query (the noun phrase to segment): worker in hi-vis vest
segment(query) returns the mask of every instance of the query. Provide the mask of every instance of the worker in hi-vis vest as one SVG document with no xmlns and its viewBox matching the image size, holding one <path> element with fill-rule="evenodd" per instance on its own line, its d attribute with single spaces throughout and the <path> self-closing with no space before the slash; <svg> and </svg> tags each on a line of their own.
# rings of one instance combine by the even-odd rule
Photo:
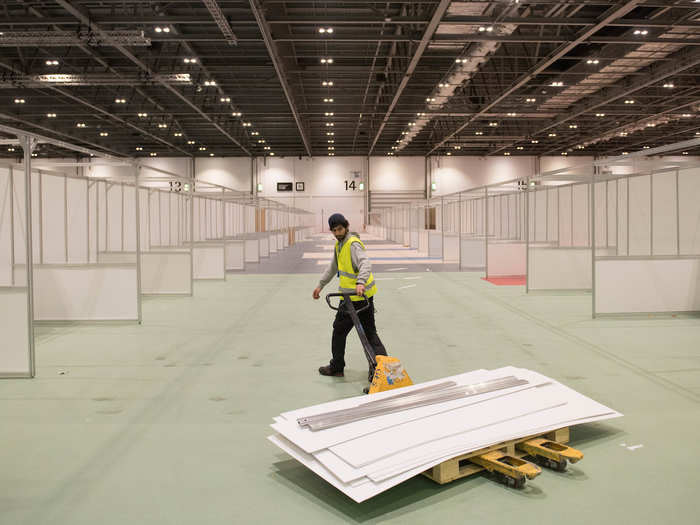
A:
<svg viewBox="0 0 700 525">
<path fill-rule="evenodd" d="M 340 281 L 339 292 L 356 294 L 350 298 L 356 310 L 366 305 L 363 296 L 369 300 L 369 307 L 357 314 L 368 339 L 374 350 L 376 355 L 388 355 L 377 333 L 375 323 L 374 296 L 376 292 L 376 285 L 371 270 L 371 264 L 364 247 L 357 233 L 349 231 L 349 223 L 341 213 L 334 213 L 328 220 L 330 229 L 337 240 L 332 260 L 313 292 L 313 299 L 319 299 L 321 291 L 337 273 Z M 343 308 L 338 308 L 333 325 L 332 344 L 332 358 L 329 364 L 319 368 L 320 375 L 340 377 L 344 376 L 346 339 L 353 326 L 353 321 Z M 370 369 L 367 377 L 371 381 L 375 371 Z"/>
</svg>

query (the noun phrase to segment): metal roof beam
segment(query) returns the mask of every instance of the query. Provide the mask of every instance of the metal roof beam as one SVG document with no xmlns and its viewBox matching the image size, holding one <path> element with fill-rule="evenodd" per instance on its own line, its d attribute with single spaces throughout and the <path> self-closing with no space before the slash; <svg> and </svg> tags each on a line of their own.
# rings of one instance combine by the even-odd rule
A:
<svg viewBox="0 0 700 525">
<path fill-rule="evenodd" d="M 289 85 L 286 72 L 281 58 L 277 50 L 275 42 L 272 37 L 269 25 L 265 19 L 262 7 L 258 0 L 250 0 L 250 5 L 259 27 L 269 54 L 274 66 L 279 81 L 282 86 L 284 93 L 295 120 L 306 151 L 309 156 L 312 156 L 312 149 L 306 134 Z"/>
</svg>

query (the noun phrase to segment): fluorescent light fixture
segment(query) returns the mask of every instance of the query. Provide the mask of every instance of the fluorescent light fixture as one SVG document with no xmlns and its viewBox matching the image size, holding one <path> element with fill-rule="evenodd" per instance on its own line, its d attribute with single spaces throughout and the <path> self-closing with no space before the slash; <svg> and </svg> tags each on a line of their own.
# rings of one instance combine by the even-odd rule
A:
<svg viewBox="0 0 700 525">
<path fill-rule="evenodd" d="M 59 65 L 59 61 L 57 60 L 46 60 L 45 63 L 46 65 L 51 66 L 55 66 Z"/>
<path fill-rule="evenodd" d="M 143 147 L 138 146 L 134 148 L 136 149 L 134 150 L 138 151 L 142 151 L 143 149 Z"/>
<path fill-rule="evenodd" d="M 262 192 L 263 191 L 263 187 L 262 183 L 258 183 L 257 186 L 257 190 L 258 192 Z"/>
<path fill-rule="evenodd" d="M 509 156 L 512 154 L 509 152 L 504 152 L 504 156 Z"/>
<path fill-rule="evenodd" d="M 57 116 L 56 113 L 48 113 L 46 116 L 49 118 L 55 118 Z"/>
</svg>

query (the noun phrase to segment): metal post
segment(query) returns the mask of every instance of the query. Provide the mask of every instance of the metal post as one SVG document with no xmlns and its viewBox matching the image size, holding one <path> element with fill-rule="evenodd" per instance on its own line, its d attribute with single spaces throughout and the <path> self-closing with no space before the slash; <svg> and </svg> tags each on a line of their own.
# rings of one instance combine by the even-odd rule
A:
<svg viewBox="0 0 700 525">
<path fill-rule="evenodd" d="M 124 185 L 125 184 L 121 183 L 121 213 L 120 217 L 121 229 L 121 251 L 124 252 L 125 250 L 125 244 L 124 240 L 125 232 L 125 215 L 124 210 L 125 212 L 124 197 Z"/>
<path fill-rule="evenodd" d="M 590 225 L 591 233 L 590 238 L 591 242 L 592 278 L 592 318 L 596 318 L 595 291 L 595 260 L 596 256 L 595 249 L 595 170 L 592 175 L 592 181 L 590 185 Z"/>
<path fill-rule="evenodd" d="M 484 229 L 485 233 L 484 237 L 485 245 L 485 268 L 484 270 L 485 274 L 485 278 L 488 279 L 488 238 L 489 232 L 488 209 L 488 187 L 485 187 L 484 210 Z"/>
<path fill-rule="evenodd" d="M 677 252 L 677 256 L 680 256 L 680 214 L 679 183 L 679 170 L 676 170 L 675 175 L 675 182 L 676 190 L 675 194 L 676 200 L 676 230 Z"/>
<path fill-rule="evenodd" d="M 39 169 L 38 188 L 38 194 L 39 216 L 38 224 L 39 232 L 39 263 L 42 264 L 44 263 L 43 245 L 43 174 Z M 31 158 L 31 152 L 30 155 Z"/>
<path fill-rule="evenodd" d="M 162 228 L 162 191 L 158 190 L 155 191 L 157 191 L 158 199 L 158 204 L 159 226 L 159 233 L 158 231 L 159 246 L 163 247 Z"/>
<path fill-rule="evenodd" d="M 68 190 L 67 177 L 64 176 L 64 239 L 64 262 L 68 264 L 68 205 L 67 192 Z"/>
<path fill-rule="evenodd" d="M 31 154 L 36 141 L 27 136 L 19 136 L 20 142 L 23 149 L 24 157 L 25 201 L 25 218 L 26 222 L 25 231 L 26 267 L 27 291 L 27 306 L 29 361 L 30 377 L 35 377 L 35 349 L 33 324 L 34 320 L 33 259 L 32 230 L 32 202 L 31 179 Z"/>
<path fill-rule="evenodd" d="M 87 252 L 86 250 L 87 258 L 87 263 L 91 262 L 90 261 L 90 184 L 91 184 L 89 180 L 86 180 L 86 244 Z M 83 168 L 81 168 L 81 176 L 84 176 Z"/>
<path fill-rule="evenodd" d="M 190 287 L 190 295 L 193 295 L 194 270 L 193 265 L 194 236 L 194 230 L 192 230 L 192 233 L 190 237 L 190 266 L 191 270 Z M 190 193 L 191 227 L 193 228 L 194 212 L 194 182 L 190 187 Z"/>
<path fill-rule="evenodd" d="M 444 264 L 445 254 L 445 226 L 444 199 L 443 195 L 440 202 L 441 210 L 441 224 L 442 244 L 441 242 L 442 253 L 441 257 Z"/>
<path fill-rule="evenodd" d="M 461 192 L 458 195 L 458 271 L 462 271 L 462 209 Z"/>
<path fill-rule="evenodd" d="M 654 253 L 654 248 L 653 237 L 654 233 L 653 210 L 653 206 L 654 202 L 653 195 L 653 173 L 650 173 L 649 176 L 650 204 L 650 211 L 649 215 L 650 227 L 650 253 L 649 255 L 653 257 Z"/>
<path fill-rule="evenodd" d="M 94 183 L 95 187 L 95 204 L 96 216 L 95 214 L 96 220 L 96 237 L 95 241 L 96 245 L 95 256 L 95 262 L 99 264 L 99 229 L 100 225 L 99 216 L 99 181 Z"/>
<path fill-rule="evenodd" d="M 630 199 L 629 194 L 630 196 L 630 179 L 631 178 L 627 177 L 626 182 L 626 216 L 627 214 L 626 221 L 626 255 L 628 256 L 630 255 L 629 246 L 629 220 L 630 214 L 629 209 Z"/>
<path fill-rule="evenodd" d="M 111 251 L 109 249 L 109 198 L 108 194 L 109 188 L 109 184 L 107 181 L 105 184 L 105 252 Z"/>
<path fill-rule="evenodd" d="M 140 222 L 140 202 L 139 187 L 140 171 L 141 169 L 140 164 L 136 163 L 134 167 L 135 208 L 135 221 L 136 237 L 135 241 L 136 259 L 137 294 L 137 313 L 138 323 L 142 325 L 142 299 L 141 254 L 141 241 L 140 237 L 141 233 Z"/>
<path fill-rule="evenodd" d="M 224 272 L 224 280 L 226 280 L 226 227 L 226 221 L 225 196 L 225 190 L 223 187 L 221 190 L 221 204 L 222 226 L 222 242 L 223 246 Z"/>
<path fill-rule="evenodd" d="M 605 234 L 606 248 L 610 247 L 609 246 L 609 181 L 605 180 Z"/>
<path fill-rule="evenodd" d="M 570 246 L 573 247 L 575 246 L 574 237 L 574 193 L 573 189 L 574 187 L 573 183 L 570 187 L 570 242 Z"/>
<path fill-rule="evenodd" d="M 529 196 L 530 192 L 529 179 L 526 179 L 525 192 L 525 232 L 526 254 L 526 294 L 529 293 L 529 284 L 530 268 L 529 255 L 530 233 L 529 210 L 530 207 L 529 202 Z M 536 193 L 535 195 L 535 201 L 536 199 Z M 536 214 L 535 219 L 536 221 Z"/>
<path fill-rule="evenodd" d="M 10 211 L 10 250 L 11 272 L 11 282 L 12 286 L 15 286 L 15 264 L 16 260 L 15 255 L 15 238 L 14 215 L 14 179 L 13 168 L 8 166 L 9 180 L 9 189 L 10 197 L 9 195 Z"/>
</svg>

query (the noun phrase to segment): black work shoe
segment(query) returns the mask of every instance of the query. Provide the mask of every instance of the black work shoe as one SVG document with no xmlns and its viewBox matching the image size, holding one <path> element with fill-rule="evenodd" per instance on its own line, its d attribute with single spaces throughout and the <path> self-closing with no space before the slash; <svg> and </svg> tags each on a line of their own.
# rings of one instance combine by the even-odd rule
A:
<svg viewBox="0 0 700 525">
<path fill-rule="evenodd" d="M 344 372 L 341 370 L 333 370 L 330 365 L 324 365 L 326 366 L 321 366 L 318 370 L 320 374 L 325 376 L 340 377 L 344 377 Z"/>
</svg>

